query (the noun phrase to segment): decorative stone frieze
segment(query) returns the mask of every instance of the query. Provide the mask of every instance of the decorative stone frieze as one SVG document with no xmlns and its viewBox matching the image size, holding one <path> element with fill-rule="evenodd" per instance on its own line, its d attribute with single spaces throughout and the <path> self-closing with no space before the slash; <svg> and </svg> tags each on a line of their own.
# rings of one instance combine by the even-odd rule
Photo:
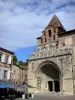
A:
<svg viewBox="0 0 75 100">
<path fill-rule="evenodd" d="M 56 43 L 52 43 L 54 44 L 49 44 L 45 46 L 41 47 L 38 47 L 38 50 L 34 51 L 33 53 L 29 58 L 29 60 L 40 59 L 45 58 L 49 57 L 47 58 L 60 56 L 67 55 L 72 55 L 72 48 L 68 48 L 60 49 L 61 48 L 57 49 L 56 47 Z"/>
</svg>

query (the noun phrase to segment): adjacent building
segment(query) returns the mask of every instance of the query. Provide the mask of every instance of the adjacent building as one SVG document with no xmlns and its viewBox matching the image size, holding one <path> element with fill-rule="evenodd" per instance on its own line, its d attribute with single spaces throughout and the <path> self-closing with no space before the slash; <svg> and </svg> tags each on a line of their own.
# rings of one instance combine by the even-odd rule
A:
<svg viewBox="0 0 75 100">
<path fill-rule="evenodd" d="M 28 77 L 27 79 L 28 75 L 28 68 L 27 67 L 29 66 L 20 66 L 20 70 L 19 68 L 20 74 L 20 79 L 19 77 L 20 84 L 28 83 Z"/>
<path fill-rule="evenodd" d="M 12 66 L 13 55 L 14 53 L 10 51 L 0 47 L 0 79 L 6 79 L 4 80 L 12 78 L 11 77 L 11 73 L 10 75 Z"/>
<path fill-rule="evenodd" d="M 10 79 L 16 84 L 20 85 L 24 83 L 27 83 L 29 81 L 27 80 L 28 74 L 28 66 L 20 66 L 17 64 L 13 64 L 13 57 L 14 53 L 10 51 L 0 47 L 0 79 L 6 80 Z"/>
<path fill-rule="evenodd" d="M 15 64 L 13 64 L 12 67 L 12 79 L 15 84 L 19 84 L 20 71 L 19 71 L 20 69 L 19 65 Z"/>
<path fill-rule="evenodd" d="M 27 66 L 20 66 L 17 64 L 13 64 L 12 67 L 12 79 L 14 83 L 20 85 L 28 82 L 27 79 L 28 73 Z"/>
</svg>

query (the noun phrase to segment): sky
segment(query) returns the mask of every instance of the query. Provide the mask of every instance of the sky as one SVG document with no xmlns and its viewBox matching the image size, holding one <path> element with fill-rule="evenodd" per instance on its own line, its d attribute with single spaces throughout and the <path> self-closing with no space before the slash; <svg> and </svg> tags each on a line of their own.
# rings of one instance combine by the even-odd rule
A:
<svg viewBox="0 0 75 100">
<path fill-rule="evenodd" d="M 65 28 L 66 30 L 70 30 L 75 29 L 75 0 L 0 0 L 0 47 L 2 47 L 6 49 L 10 50 L 14 52 L 18 59 L 19 60 L 25 61 L 28 57 L 30 55 L 31 55 L 34 50 L 37 49 L 37 37 L 41 36 L 41 33 L 48 24 L 50 21 L 53 15 L 56 14 Z"/>
</svg>

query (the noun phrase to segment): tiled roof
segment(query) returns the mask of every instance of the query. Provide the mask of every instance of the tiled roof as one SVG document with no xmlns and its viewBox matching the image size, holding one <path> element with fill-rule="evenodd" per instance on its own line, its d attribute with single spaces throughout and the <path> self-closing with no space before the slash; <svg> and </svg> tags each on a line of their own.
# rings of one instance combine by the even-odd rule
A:
<svg viewBox="0 0 75 100">
<path fill-rule="evenodd" d="M 60 38 L 61 37 L 67 36 L 75 34 L 75 29 L 71 30 L 65 32 L 61 34 L 58 34 Z"/>
<path fill-rule="evenodd" d="M 65 29 L 56 15 L 54 15 L 49 23 L 47 27 L 50 26 L 56 27 L 60 27 L 65 30 Z"/>
<path fill-rule="evenodd" d="M 0 46 L 0 50 L 11 54 L 14 54 L 14 52 L 8 50 L 1 47 Z"/>
</svg>

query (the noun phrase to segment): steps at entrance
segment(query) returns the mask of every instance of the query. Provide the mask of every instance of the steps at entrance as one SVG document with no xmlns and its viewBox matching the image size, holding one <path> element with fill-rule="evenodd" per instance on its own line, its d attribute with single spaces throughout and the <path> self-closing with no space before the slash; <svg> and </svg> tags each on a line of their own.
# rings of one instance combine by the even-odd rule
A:
<svg viewBox="0 0 75 100">
<path fill-rule="evenodd" d="M 62 96 L 64 94 L 60 92 L 41 92 L 38 94 L 43 94 L 53 96 L 59 95 Z"/>
</svg>

